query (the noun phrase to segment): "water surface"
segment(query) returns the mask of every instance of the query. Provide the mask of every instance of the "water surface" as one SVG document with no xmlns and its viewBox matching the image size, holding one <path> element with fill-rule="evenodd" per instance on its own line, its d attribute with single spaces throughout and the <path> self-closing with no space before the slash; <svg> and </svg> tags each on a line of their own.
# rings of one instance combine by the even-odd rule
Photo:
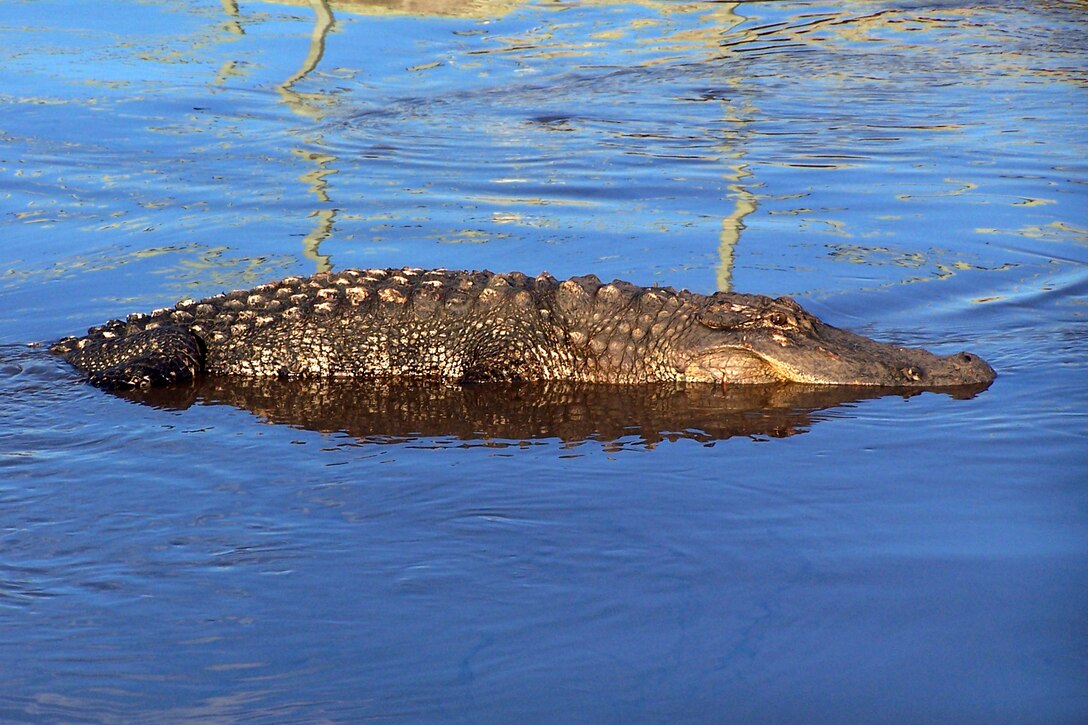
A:
<svg viewBox="0 0 1088 725">
<path fill-rule="evenodd" d="M 273 3 L 266 2 L 6 2 L 0 15 L 0 667 L 0 720 L 293 720 L 687 722 L 1081 722 L 1088 718 L 1088 389 L 1088 135 L 1086 10 L 1083 2 L 671 2 Z M 726 402 L 720 392 L 283 387 L 213 384 L 149 405 L 98 392 L 37 346 L 116 316 L 314 270 L 403 265 L 584 274 L 693 289 L 791 294 L 828 322 L 891 342 L 982 354 L 1000 373 L 990 390 L 971 395 L 778 397 Z"/>
</svg>

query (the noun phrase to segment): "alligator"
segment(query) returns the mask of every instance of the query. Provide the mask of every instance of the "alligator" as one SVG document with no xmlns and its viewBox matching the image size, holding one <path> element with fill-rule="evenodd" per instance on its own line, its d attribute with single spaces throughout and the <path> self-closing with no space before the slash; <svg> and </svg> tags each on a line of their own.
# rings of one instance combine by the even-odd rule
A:
<svg viewBox="0 0 1088 725">
<path fill-rule="evenodd" d="M 643 287 L 617 280 L 606 284 L 593 274 L 560 281 L 546 272 L 533 278 L 520 273 L 406 268 L 353 270 L 296 277 L 198 300 L 184 299 L 176 305 L 90 328 L 86 336 L 64 338 L 49 348 L 88 376 L 90 382 L 105 389 L 143 389 L 186 382 L 202 375 L 297 378 L 417 378 L 456 382 L 563 380 L 594 383 L 705 382 L 724 384 L 796 383 L 929 389 L 989 384 L 996 376 L 987 362 L 968 352 L 941 357 L 924 350 L 886 344 L 823 323 L 790 298 L 719 292 L 707 295 L 665 287 Z"/>
</svg>

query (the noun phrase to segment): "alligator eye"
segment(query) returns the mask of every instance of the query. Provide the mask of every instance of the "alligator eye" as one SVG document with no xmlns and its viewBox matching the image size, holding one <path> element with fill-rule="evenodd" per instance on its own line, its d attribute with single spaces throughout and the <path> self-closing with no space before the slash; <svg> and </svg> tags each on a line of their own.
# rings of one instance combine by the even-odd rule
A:
<svg viewBox="0 0 1088 725">
<path fill-rule="evenodd" d="M 788 321 L 787 316 L 783 313 L 779 312 L 775 312 L 770 315 L 769 319 L 772 324 L 779 327 L 783 327 L 787 325 Z"/>
<path fill-rule="evenodd" d="M 922 380 L 922 372 L 916 368 L 912 367 L 907 367 L 900 370 L 900 372 L 908 379 L 916 382 Z"/>
</svg>

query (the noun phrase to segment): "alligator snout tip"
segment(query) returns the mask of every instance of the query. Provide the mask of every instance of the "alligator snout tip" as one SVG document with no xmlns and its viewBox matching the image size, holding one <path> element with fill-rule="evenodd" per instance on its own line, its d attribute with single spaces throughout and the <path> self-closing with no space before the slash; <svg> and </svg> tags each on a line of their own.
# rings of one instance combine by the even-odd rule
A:
<svg viewBox="0 0 1088 725">
<path fill-rule="evenodd" d="M 964 351 L 939 358 L 940 363 L 928 371 L 930 374 L 925 376 L 929 384 L 939 388 L 971 388 L 975 393 L 987 389 L 997 377 L 995 370 L 981 357 L 971 352 Z"/>
<path fill-rule="evenodd" d="M 932 355 L 927 359 L 910 359 L 908 365 L 898 368 L 895 374 L 904 390 L 928 389 L 946 393 L 956 398 L 971 398 L 989 388 L 997 376 L 993 368 L 982 358 L 975 354 L 965 351 L 943 356 Z"/>
<path fill-rule="evenodd" d="M 978 383 L 991 383 L 996 379 L 997 375 L 995 370 L 984 359 L 977 355 L 966 351 L 962 351 L 954 356 L 958 363 L 965 368 L 966 377 L 974 378 Z"/>
</svg>

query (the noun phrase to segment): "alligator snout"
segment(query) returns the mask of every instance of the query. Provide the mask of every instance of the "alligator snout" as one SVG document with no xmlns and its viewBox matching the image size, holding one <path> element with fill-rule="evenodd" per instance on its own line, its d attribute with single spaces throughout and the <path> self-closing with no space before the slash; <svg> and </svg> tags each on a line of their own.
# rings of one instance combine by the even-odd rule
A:
<svg viewBox="0 0 1088 725">
<path fill-rule="evenodd" d="M 937 357 L 938 364 L 925 367 L 912 365 L 903 367 L 898 370 L 907 384 L 919 384 L 942 385 L 946 384 L 967 385 L 992 382 L 996 376 L 994 371 L 982 358 L 967 352 L 961 352 L 944 358 Z"/>
<path fill-rule="evenodd" d="M 930 364 L 921 364 L 904 368 L 900 371 L 909 382 L 937 386 L 988 384 L 996 378 L 996 374 L 992 367 L 980 357 L 968 352 L 961 352 L 943 357 L 933 355 L 934 361 Z M 911 351 L 911 353 L 924 353 L 924 351 Z"/>
<path fill-rule="evenodd" d="M 972 353 L 964 351 L 946 358 L 953 367 L 952 375 L 962 384 L 989 384 L 996 378 L 996 372 L 987 362 L 980 357 Z"/>
</svg>

